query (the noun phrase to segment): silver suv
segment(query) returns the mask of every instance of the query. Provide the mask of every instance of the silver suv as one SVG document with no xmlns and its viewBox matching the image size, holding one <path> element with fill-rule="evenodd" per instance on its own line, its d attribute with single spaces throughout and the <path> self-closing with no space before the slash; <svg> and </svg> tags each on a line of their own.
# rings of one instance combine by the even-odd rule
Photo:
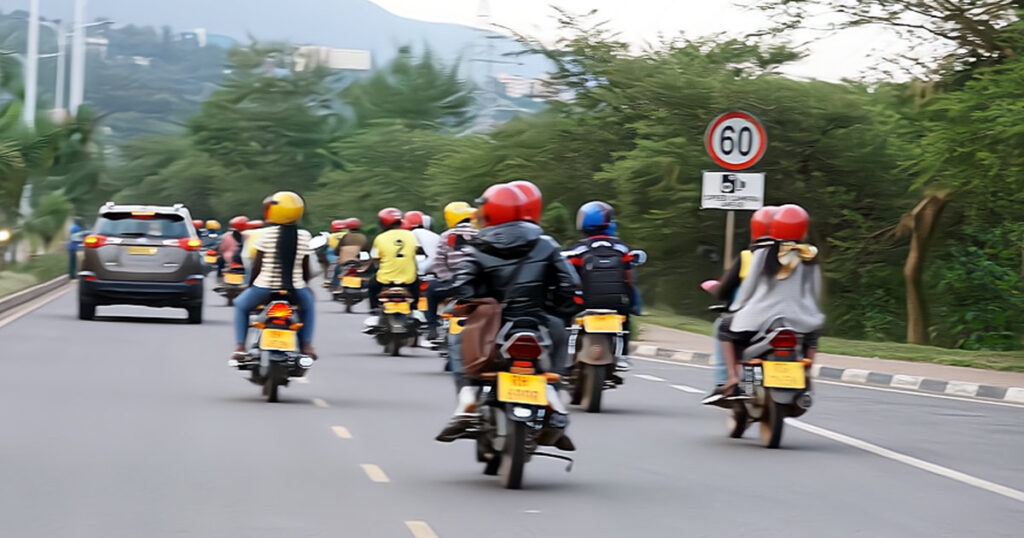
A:
<svg viewBox="0 0 1024 538">
<path fill-rule="evenodd" d="M 102 207 L 92 233 L 84 239 L 81 269 L 79 273 L 79 319 L 93 320 L 97 306 L 123 304 L 159 307 L 179 307 L 187 310 L 189 323 L 197 324 L 202 322 L 204 271 L 200 254 L 202 243 L 193 225 L 189 211 L 181 203 L 171 207 L 159 206 L 117 205 L 110 201 Z"/>
</svg>

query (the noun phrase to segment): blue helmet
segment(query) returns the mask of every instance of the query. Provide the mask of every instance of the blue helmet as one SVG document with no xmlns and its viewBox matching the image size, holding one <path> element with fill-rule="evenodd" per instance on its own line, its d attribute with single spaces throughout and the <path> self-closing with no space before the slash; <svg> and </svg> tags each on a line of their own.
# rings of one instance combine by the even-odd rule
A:
<svg viewBox="0 0 1024 538">
<path fill-rule="evenodd" d="M 610 236 L 616 237 L 618 236 L 617 229 L 617 221 L 613 220 L 608 226 L 605 233 Z"/>
<path fill-rule="evenodd" d="M 588 234 L 605 233 L 611 225 L 614 219 L 614 209 L 607 203 L 600 201 L 590 201 L 581 206 L 577 213 L 576 226 L 578 230 Z"/>
</svg>

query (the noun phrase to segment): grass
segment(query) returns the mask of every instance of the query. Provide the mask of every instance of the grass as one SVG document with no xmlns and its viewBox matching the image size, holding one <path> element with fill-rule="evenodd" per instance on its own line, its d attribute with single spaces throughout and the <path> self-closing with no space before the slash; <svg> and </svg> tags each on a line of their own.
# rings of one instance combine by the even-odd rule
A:
<svg viewBox="0 0 1024 538">
<path fill-rule="evenodd" d="M 825 353 L 850 356 L 921 362 L 986 369 L 1001 371 L 1024 372 L 1024 350 L 1002 352 L 998 351 L 976 351 L 915 345 L 891 342 L 861 341 L 830 337 L 822 337 L 820 343 L 820 350 Z M 647 323 L 704 335 L 711 335 L 711 322 L 696 317 L 680 315 L 663 310 L 654 309 L 647 315 L 637 318 L 641 323 Z"/>
<path fill-rule="evenodd" d="M 10 266 L 4 271 L 0 272 L 0 297 L 6 296 L 60 276 L 67 271 L 67 253 L 62 252 L 39 255 L 27 262 Z"/>
</svg>

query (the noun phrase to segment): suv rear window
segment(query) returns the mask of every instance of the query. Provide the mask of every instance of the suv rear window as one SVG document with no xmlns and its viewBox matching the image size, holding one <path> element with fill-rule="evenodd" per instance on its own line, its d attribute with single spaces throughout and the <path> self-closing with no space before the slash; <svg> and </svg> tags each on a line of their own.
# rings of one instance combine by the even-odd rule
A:
<svg viewBox="0 0 1024 538">
<path fill-rule="evenodd" d="M 157 214 L 142 212 L 129 212 L 109 212 L 102 215 L 97 223 L 96 233 L 107 236 L 134 237 L 146 237 L 176 239 L 190 237 L 188 226 L 183 216 L 171 213 L 163 214 Z"/>
</svg>

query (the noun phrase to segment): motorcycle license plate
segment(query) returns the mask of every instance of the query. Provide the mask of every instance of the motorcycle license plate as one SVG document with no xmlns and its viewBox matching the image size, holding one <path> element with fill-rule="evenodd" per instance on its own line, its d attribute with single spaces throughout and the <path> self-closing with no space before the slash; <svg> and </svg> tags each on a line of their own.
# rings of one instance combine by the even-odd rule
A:
<svg viewBox="0 0 1024 538">
<path fill-rule="evenodd" d="M 498 400 L 502 402 L 516 403 L 546 406 L 547 402 L 546 392 L 547 382 L 543 376 L 523 375 L 504 372 L 499 372 L 497 385 L 498 391 Z"/>
<path fill-rule="evenodd" d="M 615 314 L 607 315 L 595 315 L 585 316 L 583 319 L 584 330 L 589 333 L 616 332 L 622 332 L 623 328 L 622 316 Z"/>
<path fill-rule="evenodd" d="M 411 309 L 409 302 L 387 302 L 383 304 L 383 310 L 385 314 L 411 314 Z"/>
<path fill-rule="evenodd" d="M 428 309 L 428 305 L 426 297 L 420 297 L 417 304 L 417 309 L 421 311 L 425 311 Z"/>
<path fill-rule="evenodd" d="M 794 362 L 766 361 L 762 364 L 763 372 L 763 387 L 769 388 L 805 389 L 806 385 L 805 369 L 803 363 Z"/>
<path fill-rule="evenodd" d="M 150 256 L 155 255 L 157 251 L 157 247 L 131 246 L 127 249 L 129 255 L 139 255 Z"/>
<path fill-rule="evenodd" d="M 467 318 L 451 318 L 449 324 L 448 332 L 453 335 L 457 335 L 462 333 L 464 329 L 464 324 Z"/>
<path fill-rule="evenodd" d="M 219 259 L 215 256 L 210 256 L 208 255 L 204 257 L 204 259 L 205 263 L 210 264 L 216 264 L 218 260 Z"/>
<path fill-rule="evenodd" d="M 264 350 L 287 351 L 295 351 L 297 348 L 297 334 L 293 331 L 270 329 L 266 329 L 262 331 L 260 342 L 260 348 Z"/>
<path fill-rule="evenodd" d="M 243 284 L 244 280 L 244 275 L 240 274 L 226 273 L 224 276 L 225 283 L 231 285 L 239 285 Z"/>
<path fill-rule="evenodd" d="M 347 276 L 342 278 L 342 286 L 345 288 L 353 288 L 362 289 L 363 281 L 361 277 L 351 276 Z"/>
</svg>

